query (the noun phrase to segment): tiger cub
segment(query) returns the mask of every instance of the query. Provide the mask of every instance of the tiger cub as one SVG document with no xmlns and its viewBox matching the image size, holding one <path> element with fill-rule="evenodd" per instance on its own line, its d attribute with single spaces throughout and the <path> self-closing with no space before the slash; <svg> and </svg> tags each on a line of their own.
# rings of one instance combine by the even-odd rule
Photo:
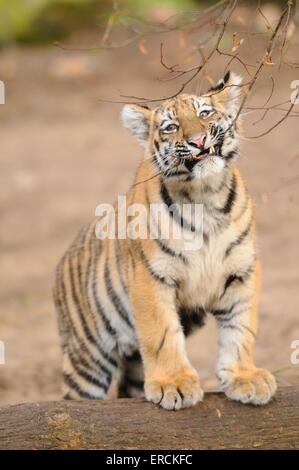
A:
<svg viewBox="0 0 299 470">
<path fill-rule="evenodd" d="M 259 285 L 259 266 L 255 250 L 253 205 L 240 173 L 234 162 L 238 154 L 238 124 L 235 120 L 242 93 L 241 78 L 228 72 L 210 91 L 201 96 L 183 94 L 164 102 L 154 110 L 138 105 L 126 105 L 121 112 L 122 122 L 140 142 L 146 153 L 138 168 L 134 183 L 126 196 L 127 207 L 142 207 L 141 228 L 154 227 L 155 236 L 134 235 L 131 225 L 134 220 L 134 211 L 119 221 L 119 208 L 115 206 L 116 236 L 103 236 L 102 218 L 96 219 L 80 233 L 58 265 L 54 296 L 58 314 L 63 353 L 64 396 L 68 399 L 105 399 L 112 379 L 118 380 L 120 396 L 132 397 L 145 394 L 146 399 L 168 410 L 177 410 L 194 405 L 204 398 L 198 375 L 187 357 L 184 337 L 203 324 L 208 313 L 215 317 L 219 328 L 219 357 L 216 372 L 221 388 L 230 399 L 257 405 L 266 404 L 276 392 L 276 382 L 271 373 L 254 365 L 253 350 L 257 327 L 257 305 Z M 125 222 L 126 236 L 119 236 L 120 226 Z M 168 223 L 171 228 L 166 237 L 164 228 Z M 159 211 L 151 211 L 152 206 L 158 207 Z"/>
</svg>

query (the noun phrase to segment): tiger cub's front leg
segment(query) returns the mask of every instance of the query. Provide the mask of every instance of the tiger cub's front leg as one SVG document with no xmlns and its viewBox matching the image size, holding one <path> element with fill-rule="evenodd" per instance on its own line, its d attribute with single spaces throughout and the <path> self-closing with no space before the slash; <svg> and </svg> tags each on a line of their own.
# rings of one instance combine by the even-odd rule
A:
<svg viewBox="0 0 299 470">
<path fill-rule="evenodd" d="M 160 405 L 164 408 L 170 410 L 179 410 L 180 408 L 193 406 L 204 397 L 197 373 L 188 360 L 185 348 L 185 339 L 175 305 L 175 286 L 168 284 L 166 279 L 156 277 L 142 263 L 135 266 L 134 282 L 131 291 L 131 298 L 134 311 L 137 330 L 144 365 L 145 381 L 145 395 L 147 400 Z"/>
<path fill-rule="evenodd" d="M 255 405 L 262 405 L 268 403 L 275 393 L 276 389 L 276 381 L 272 374 L 265 369 L 258 368 L 254 365 L 253 356 L 253 348 L 256 337 L 257 317 L 257 297 L 259 268 L 257 264 L 253 271 L 242 277 L 230 278 L 230 284 L 226 286 L 221 303 L 221 308 L 213 311 L 219 325 L 219 358 L 217 368 L 217 374 L 221 387 L 229 398 L 245 403 L 251 403 Z"/>
</svg>

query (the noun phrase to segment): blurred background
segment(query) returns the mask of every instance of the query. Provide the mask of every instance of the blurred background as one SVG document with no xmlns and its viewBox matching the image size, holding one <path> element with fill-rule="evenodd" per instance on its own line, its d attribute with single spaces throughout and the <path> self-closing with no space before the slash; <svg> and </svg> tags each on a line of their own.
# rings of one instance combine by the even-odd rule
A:
<svg viewBox="0 0 299 470">
<path fill-rule="evenodd" d="M 132 100 L 121 95 L 158 99 L 176 92 L 189 75 L 178 77 L 165 68 L 161 62 L 187 69 L 201 62 L 216 41 L 229 1 L 207 2 L 191 0 L 121 0 L 0 0 L 0 79 L 5 83 L 5 104 L 0 106 L 0 204 L 1 208 L 0 339 L 5 345 L 5 364 L 0 366 L 0 405 L 30 401 L 60 399 L 61 355 L 54 308 L 51 294 L 56 264 L 81 226 L 93 217 L 95 208 L 100 202 L 113 202 L 119 194 L 124 194 L 131 182 L 143 150 L 121 126 L 119 119 L 121 104 L 108 102 Z M 292 81 L 299 79 L 297 21 L 289 23 L 284 62 L 278 52 L 268 60 L 243 114 L 244 139 L 242 139 L 240 165 L 256 205 L 258 242 L 263 271 L 263 286 L 260 305 L 260 329 L 255 353 L 257 364 L 274 370 L 281 386 L 299 382 L 299 369 L 290 363 L 291 343 L 299 338 L 298 290 L 299 272 L 298 234 L 299 230 L 299 170 L 298 117 L 294 109 L 289 118 L 263 137 L 255 138 L 276 123 L 285 114 L 278 107 L 269 111 L 253 109 L 289 101 Z M 222 75 L 226 66 L 243 75 L 246 83 L 254 72 L 286 2 L 245 2 L 239 1 L 219 46 L 227 55 L 215 53 L 201 74 L 190 83 L 186 90 L 193 92 L 203 91 Z M 191 359 L 201 375 L 205 389 L 216 388 L 214 369 L 217 347 L 216 327 L 211 317 L 206 327 L 189 339 L 188 348 Z M 241 61 L 230 57 L 237 52 Z M 163 61 L 160 55 L 163 42 Z"/>
</svg>

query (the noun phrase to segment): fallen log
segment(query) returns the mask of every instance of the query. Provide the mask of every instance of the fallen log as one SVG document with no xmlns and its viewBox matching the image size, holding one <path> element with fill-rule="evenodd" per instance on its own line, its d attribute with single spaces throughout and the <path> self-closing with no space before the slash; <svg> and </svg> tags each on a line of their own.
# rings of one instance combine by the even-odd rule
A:
<svg viewBox="0 0 299 470">
<path fill-rule="evenodd" d="M 274 400 L 266 406 L 260 407 L 245 405 L 230 401 L 222 393 L 207 393 L 203 402 L 193 408 L 175 412 L 166 411 L 141 399 L 116 399 L 104 401 L 65 401 L 28 403 L 0 408 L 0 449 L 83 449 L 136 450 L 149 449 L 155 450 L 176 449 L 184 450 L 203 449 L 299 449 L 299 387 L 284 387 L 278 391 Z"/>
</svg>

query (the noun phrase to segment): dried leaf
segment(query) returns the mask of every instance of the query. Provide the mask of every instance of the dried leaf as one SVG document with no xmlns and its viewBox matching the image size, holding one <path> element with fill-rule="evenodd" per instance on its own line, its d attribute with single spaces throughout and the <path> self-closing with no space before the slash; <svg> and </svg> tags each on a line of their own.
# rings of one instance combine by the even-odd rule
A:
<svg viewBox="0 0 299 470">
<path fill-rule="evenodd" d="M 234 52 L 241 46 L 244 41 L 244 38 L 238 39 L 237 33 L 235 31 L 232 36 L 232 52 Z"/>
<path fill-rule="evenodd" d="M 147 55 L 148 53 L 148 52 L 145 46 L 145 39 L 141 39 L 138 44 L 139 51 L 144 55 Z"/>
<path fill-rule="evenodd" d="M 263 59 L 263 64 L 266 65 L 274 65 L 274 61 L 273 63 L 270 55 L 268 52 L 266 52 Z"/>
</svg>

